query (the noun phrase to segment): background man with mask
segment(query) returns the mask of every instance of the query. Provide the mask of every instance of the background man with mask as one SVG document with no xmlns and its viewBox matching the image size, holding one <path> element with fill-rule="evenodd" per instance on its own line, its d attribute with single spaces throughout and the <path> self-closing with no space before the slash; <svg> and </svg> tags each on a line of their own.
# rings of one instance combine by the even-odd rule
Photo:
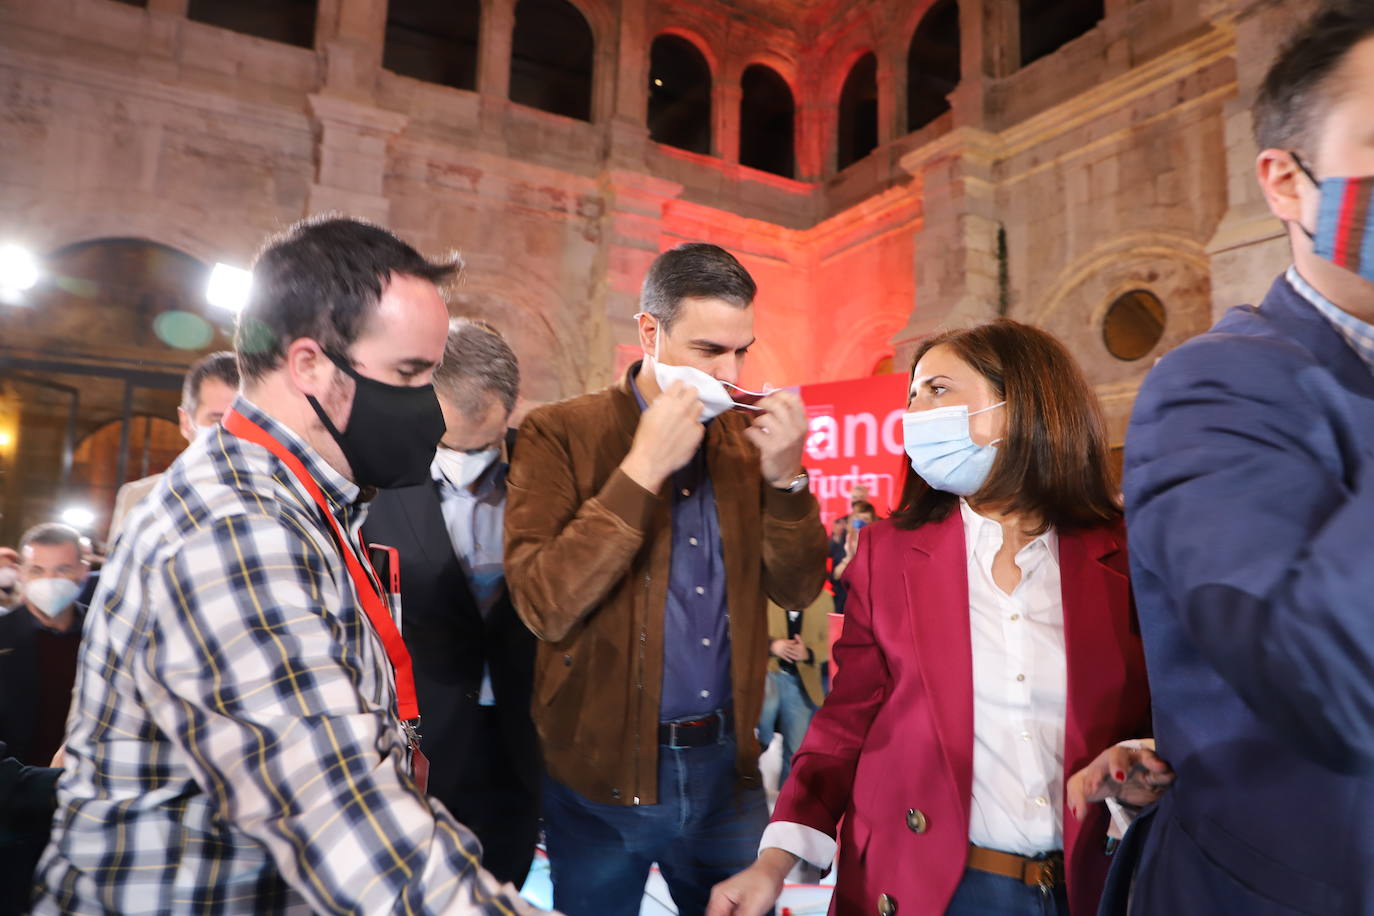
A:
<svg viewBox="0 0 1374 916">
<path fill-rule="evenodd" d="M 37 526 L 25 533 L 20 542 L 20 585 L 23 601 L 0 618 L 0 738 L 8 747 L 8 754 L 30 765 L 47 766 L 61 745 L 74 681 L 85 609 L 76 602 L 89 570 L 82 557 L 80 532 L 65 525 L 50 523 Z"/>
<path fill-rule="evenodd" d="M 1259 180 L 1270 208 L 1287 226 L 1295 265 L 1274 284 L 1261 308 L 1234 308 L 1213 330 L 1165 355 L 1141 389 L 1126 442 L 1124 483 L 1134 588 L 1149 667 L 1158 753 L 1177 770 L 1176 787 L 1138 821 L 1115 856 L 1120 899 L 1128 893 L 1130 865 L 1138 858 L 1130 910 L 1133 916 L 1186 913 L 1319 914 L 1334 916 L 1374 913 L 1374 832 L 1370 817 L 1374 778 L 1374 255 L 1374 3 L 1359 0 L 1323 8 L 1280 53 L 1260 89 L 1254 112 Z M 1103 912 L 1123 912 L 1124 899 L 1110 900 Z"/>
<path fill-rule="evenodd" d="M 530 867 L 538 835 L 539 751 L 529 711 L 535 640 L 511 606 L 503 571 L 503 531 L 509 446 L 514 434 L 507 427 L 519 395 L 519 368 L 515 353 L 497 331 L 483 324 L 460 318 L 450 322 L 443 362 L 433 377 L 446 428 L 427 480 L 417 486 L 382 491 L 373 502 L 364 531 L 366 541 L 394 547 L 399 553 L 405 640 L 413 658 L 417 693 L 423 716 L 423 746 L 431 765 L 429 791 L 481 840 L 484 867 L 500 880 L 522 885 Z"/>
<path fill-rule="evenodd" d="M 0 547 L 0 608 L 8 608 L 17 603 L 19 592 L 18 586 L 20 559 L 18 552 L 11 547 Z"/>
<path fill-rule="evenodd" d="M 237 393 L 239 382 L 237 359 L 231 351 L 221 351 L 208 354 L 191 367 L 184 379 L 181 404 L 177 410 L 179 431 L 188 444 L 193 443 L 200 433 L 217 425 Z M 123 521 L 130 509 L 151 492 L 162 475 L 156 474 L 123 484 L 118 491 L 108 530 L 107 544 L 112 546 L 118 535 Z"/>
<path fill-rule="evenodd" d="M 733 256 L 715 245 L 685 244 L 659 255 L 644 281 L 638 327 L 645 360 L 631 367 L 622 382 L 598 393 L 537 409 L 524 422 L 510 474 L 506 569 L 518 612 L 539 638 L 534 709 L 548 771 L 543 803 L 556 906 L 572 916 L 637 914 L 650 865 L 657 860 L 680 914 L 703 913 L 713 883 L 753 859 L 767 814 L 757 767 L 759 748 L 753 732 L 761 709 L 767 640 L 766 597 L 785 607 L 807 607 L 823 583 L 827 539 L 800 460 L 808 421 L 799 397 L 785 391 L 769 395 L 749 414 L 732 409 L 731 391 L 753 340 L 755 282 Z"/>
<path fill-rule="evenodd" d="M 408 752 L 416 709 L 408 653 L 357 534 L 375 487 L 413 485 L 425 479 L 444 425 L 430 379 L 443 354 L 448 315 L 435 284 L 454 276 L 456 261 L 430 262 L 385 230 L 350 219 L 304 220 L 270 242 L 255 262 L 253 298 L 240 314 L 236 345 L 245 387 L 217 431 L 197 438 L 133 512 L 105 570 L 87 621 L 52 840 L 39 866 L 35 913 L 272 913 L 299 912 L 504 914 L 528 909 L 480 868 L 475 838 L 417 786 L 424 760 Z"/>
</svg>

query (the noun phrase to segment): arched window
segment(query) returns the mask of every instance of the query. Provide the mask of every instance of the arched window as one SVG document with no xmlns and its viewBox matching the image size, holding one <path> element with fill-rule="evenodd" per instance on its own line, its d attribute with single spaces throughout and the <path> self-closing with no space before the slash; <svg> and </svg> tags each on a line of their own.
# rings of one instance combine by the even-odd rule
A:
<svg viewBox="0 0 1374 916">
<path fill-rule="evenodd" d="M 787 83 L 774 69 L 756 63 L 746 68 L 741 79 L 740 140 L 740 163 L 746 166 L 790 178 L 795 175 L 794 146 L 794 99 Z"/>
<path fill-rule="evenodd" d="M 912 38 L 908 54 L 907 132 L 918 130 L 933 121 L 950 108 L 948 96 L 960 81 L 961 72 L 959 8 L 956 0 L 937 0 L 923 17 Z"/>
<path fill-rule="evenodd" d="M 690 41 L 675 35 L 660 35 L 652 43 L 650 57 L 650 78 L 648 112 L 648 124 L 651 139 L 659 143 L 702 154 L 711 154 L 711 100 L 712 78 L 707 62 L 699 50 Z"/>
<path fill-rule="evenodd" d="M 398 74 L 432 83 L 470 90 L 476 89 L 476 78 L 481 10 L 480 0 L 446 0 L 440 3 L 429 0 L 388 0 L 383 67 Z"/>
<path fill-rule="evenodd" d="M 1020 29 L 1021 61 L 1023 66 L 1050 54 L 1065 44 L 1091 30 L 1105 15 L 1104 0 L 1020 0 Z"/>
<path fill-rule="evenodd" d="M 553 113 L 587 121 L 591 120 L 594 40 L 590 26 L 579 10 L 565 0 L 519 0 L 516 8 L 511 57 L 510 90 L 511 101 Z"/>
<path fill-rule="evenodd" d="M 878 135 L 877 64 L 876 56 L 870 52 L 862 57 L 854 64 L 845 80 L 840 96 L 838 120 L 837 168 L 841 170 L 863 158 L 876 148 Z"/>
<path fill-rule="evenodd" d="M 317 0 L 190 0 L 186 11 L 189 19 L 274 41 L 310 48 L 314 45 Z"/>
</svg>

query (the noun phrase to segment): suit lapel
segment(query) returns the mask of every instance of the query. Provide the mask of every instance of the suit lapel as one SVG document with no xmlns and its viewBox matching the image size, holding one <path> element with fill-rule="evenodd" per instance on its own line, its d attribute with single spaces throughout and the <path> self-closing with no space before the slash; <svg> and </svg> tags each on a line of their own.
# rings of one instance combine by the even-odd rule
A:
<svg viewBox="0 0 1374 916">
<path fill-rule="evenodd" d="M 946 762 L 966 815 L 972 788 L 973 721 L 972 656 L 969 611 L 967 560 L 962 519 L 957 507 L 945 521 L 929 523 L 908 534 L 910 557 L 902 563 L 907 602 L 907 614 L 924 684 Z"/>
<path fill-rule="evenodd" d="M 1059 535 L 1061 585 L 1065 633 L 1068 702 L 1066 716 L 1064 757 L 1066 772 L 1070 774 L 1103 748 L 1091 747 L 1093 742 L 1107 740 L 1089 733 L 1094 724 L 1117 723 L 1125 673 L 1118 664 L 1130 634 L 1117 630 L 1129 627 L 1128 615 L 1122 612 L 1129 604 L 1129 577 L 1106 561 L 1121 550 L 1122 542 L 1112 530 L 1100 528 Z"/>
</svg>

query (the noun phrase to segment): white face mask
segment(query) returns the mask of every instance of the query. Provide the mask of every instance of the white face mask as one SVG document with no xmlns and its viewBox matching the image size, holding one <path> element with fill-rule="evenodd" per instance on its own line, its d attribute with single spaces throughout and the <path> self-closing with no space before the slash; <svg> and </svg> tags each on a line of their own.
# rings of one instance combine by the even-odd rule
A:
<svg viewBox="0 0 1374 916">
<path fill-rule="evenodd" d="M 733 408 L 738 407 L 753 410 L 763 410 L 757 406 L 739 403 L 729 394 L 727 387 L 755 397 L 764 397 L 770 392 L 752 392 L 730 383 L 721 381 L 694 367 L 669 365 L 662 363 L 659 357 L 664 327 L 659 323 L 655 339 L 655 352 L 651 358 L 656 381 L 661 391 L 665 391 L 676 381 L 682 382 L 696 391 L 702 404 L 701 422 L 705 423 Z"/>
<path fill-rule="evenodd" d="M 14 588 L 18 580 L 18 570 L 12 567 L 0 567 L 0 589 L 7 590 Z"/>
<path fill-rule="evenodd" d="M 439 471 L 450 484 L 459 489 L 469 488 L 500 456 L 500 450 L 494 446 L 475 452 L 463 452 L 441 446 L 436 450 L 435 463 Z"/>
<path fill-rule="evenodd" d="M 24 587 L 24 596 L 28 603 L 50 618 L 55 618 L 71 606 L 81 589 L 81 584 L 66 578 L 41 578 L 28 581 Z"/>
</svg>

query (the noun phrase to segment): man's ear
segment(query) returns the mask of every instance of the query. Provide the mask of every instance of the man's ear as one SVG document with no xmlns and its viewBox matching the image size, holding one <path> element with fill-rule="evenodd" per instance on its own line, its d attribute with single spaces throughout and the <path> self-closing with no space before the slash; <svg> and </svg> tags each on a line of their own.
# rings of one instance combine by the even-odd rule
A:
<svg viewBox="0 0 1374 916">
<path fill-rule="evenodd" d="M 1303 226 L 1310 226 L 1315 222 L 1316 212 L 1317 190 L 1308 176 L 1298 166 L 1290 151 L 1270 148 L 1261 152 L 1257 158 L 1256 169 L 1258 182 L 1272 213 L 1280 220 L 1289 224 L 1296 223 Z M 1305 212 L 1304 201 L 1311 201 L 1308 207 L 1312 212 Z"/>
<path fill-rule="evenodd" d="M 646 355 L 651 355 L 655 353 L 661 328 L 657 319 L 645 312 L 640 312 L 636 316 L 641 347 Z"/>
<path fill-rule="evenodd" d="M 179 406 L 177 410 L 179 430 L 184 439 L 189 443 L 194 442 L 197 432 L 193 419 L 189 413 L 183 408 Z"/>
<path fill-rule="evenodd" d="M 326 393 L 338 369 L 324 353 L 318 342 L 310 338 L 297 338 L 287 348 L 284 361 L 288 376 L 293 386 L 303 394 L 319 399 Z"/>
</svg>

